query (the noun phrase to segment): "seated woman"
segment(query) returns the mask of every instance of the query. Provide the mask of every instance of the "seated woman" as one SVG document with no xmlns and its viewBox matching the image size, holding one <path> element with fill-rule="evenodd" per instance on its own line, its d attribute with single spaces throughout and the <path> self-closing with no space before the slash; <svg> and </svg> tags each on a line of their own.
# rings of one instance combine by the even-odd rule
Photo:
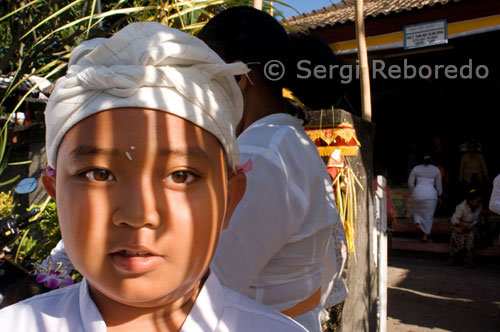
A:
<svg viewBox="0 0 500 332">
<path fill-rule="evenodd" d="M 451 229 L 452 231 L 450 243 L 450 254 L 449 263 L 450 265 L 454 264 L 456 256 L 459 252 L 464 251 L 464 261 L 466 267 L 473 267 L 474 244 L 475 240 L 475 226 L 479 220 L 482 209 L 482 198 L 480 192 L 475 189 L 468 190 L 468 192 L 465 200 L 457 206 L 455 211 L 451 219 Z"/>
</svg>

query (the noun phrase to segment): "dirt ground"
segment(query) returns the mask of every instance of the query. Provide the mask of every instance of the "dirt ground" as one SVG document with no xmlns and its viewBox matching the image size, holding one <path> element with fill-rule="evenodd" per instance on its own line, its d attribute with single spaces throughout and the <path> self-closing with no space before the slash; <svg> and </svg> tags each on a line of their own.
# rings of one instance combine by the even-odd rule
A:
<svg viewBox="0 0 500 332">
<path fill-rule="evenodd" d="M 392 250 L 389 255 L 388 280 L 388 311 L 387 332 L 449 331 L 458 332 L 500 332 L 500 257 L 478 257 L 475 268 L 467 269 L 459 264 L 447 266 L 447 255 L 443 254 L 400 251 Z"/>
</svg>

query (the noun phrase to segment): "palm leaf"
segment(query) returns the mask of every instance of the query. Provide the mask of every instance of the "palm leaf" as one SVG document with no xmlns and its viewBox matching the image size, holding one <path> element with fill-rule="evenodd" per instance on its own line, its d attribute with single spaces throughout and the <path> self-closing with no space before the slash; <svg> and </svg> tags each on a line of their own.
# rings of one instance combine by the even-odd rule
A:
<svg viewBox="0 0 500 332">
<path fill-rule="evenodd" d="M 70 9 L 76 5 L 81 3 L 84 0 L 75 0 L 75 1 L 67 5 L 54 13 L 41 21 L 36 25 L 26 32 L 21 38 L 22 39 L 23 39 L 28 35 L 30 34 L 42 25 L 55 18 L 58 17 L 63 13 Z"/>
<path fill-rule="evenodd" d="M 92 19 L 94 16 L 95 9 L 96 5 L 96 0 L 93 0 L 92 2 L 91 9 L 90 18 L 89 20 L 87 29 L 85 35 L 87 39 L 89 34 L 89 33 L 92 26 Z"/>
<path fill-rule="evenodd" d="M 23 165 L 30 164 L 33 162 L 30 160 L 26 160 L 28 161 L 23 161 L 17 162 L 7 163 L 7 166 L 14 166 Z"/>
<path fill-rule="evenodd" d="M 25 5 L 24 5 L 17 9 L 13 11 L 12 11 L 0 18 L 0 22 L 5 19 L 11 16 L 16 14 L 17 13 L 26 9 L 31 6 L 36 4 L 39 2 L 44 1 L 42 0 L 35 0 L 31 2 Z"/>
<path fill-rule="evenodd" d="M 8 120 L 2 129 L 0 139 L 0 175 L 2 174 L 3 170 L 1 167 L 2 163 L 3 165 L 4 160 L 6 160 L 9 158 L 3 158 L 7 155 L 6 154 L 8 155 L 8 150 L 6 153 L 6 148 L 8 136 L 8 130 L 7 128 Z"/>
<path fill-rule="evenodd" d="M 37 83 L 26 92 L 14 108 L 9 117 L 9 121 L 10 120 L 12 116 L 22 104 L 25 100 L 34 90 L 38 88 L 41 83 L 41 81 Z M 48 78 L 59 72 L 61 70 L 66 67 L 67 63 L 62 63 L 54 69 L 45 76 L 44 78 Z"/>
<path fill-rule="evenodd" d="M 93 18 L 104 18 L 109 17 L 114 15 L 125 14 L 135 13 L 140 12 L 144 10 L 154 9 L 158 9 L 160 6 L 148 6 L 146 7 L 136 7 L 120 9 L 117 9 L 102 13 L 94 15 L 93 14 Z M 66 29 L 76 26 L 81 23 L 91 19 L 91 16 L 85 16 L 85 17 L 75 20 L 64 25 L 56 29 L 50 33 L 45 36 L 35 44 L 32 48 L 34 48 L 53 35 Z"/>
<path fill-rule="evenodd" d="M 1 183 L 0 182 L 0 187 L 16 182 L 21 176 L 19 174 L 14 177 L 8 180 Z"/>
</svg>

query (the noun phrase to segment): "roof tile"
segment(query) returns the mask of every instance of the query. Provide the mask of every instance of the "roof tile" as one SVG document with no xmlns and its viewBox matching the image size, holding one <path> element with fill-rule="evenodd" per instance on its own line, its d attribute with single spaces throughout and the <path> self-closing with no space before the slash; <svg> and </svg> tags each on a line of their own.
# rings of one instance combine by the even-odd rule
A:
<svg viewBox="0 0 500 332">
<path fill-rule="evenodd" d="M 314 29 L 337 24 L 343 24 L 350 21 L 354 23 L 355 17 L 355 0 L 344 0 L 339 3 L 303 14 L 284 19 L 282 22 L 295 28 L 304 29 Z M 382 14 L 387 15 L 394 13 L 399 13 L 403 11 L 410 11 L 414 9 L 420 9 L 426 6 L 433 6 L 437 4 L 443 5 L 449 2 L 457 2 L 461 0 L 367 0 L 365 3 L 365 17 L 375 17 Z"/>
</svg>

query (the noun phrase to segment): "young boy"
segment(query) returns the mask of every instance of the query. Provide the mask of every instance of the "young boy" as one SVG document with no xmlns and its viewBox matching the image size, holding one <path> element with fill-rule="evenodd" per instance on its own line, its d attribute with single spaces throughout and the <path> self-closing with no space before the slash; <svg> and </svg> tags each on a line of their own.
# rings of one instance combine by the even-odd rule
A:
<svg viewBox="0 0 500 332">
<path fill-rule="evenodd" d="M 245 74 L 248 70 L 244 64 L 226 64 L 202 42 L 194 37 L 156 23 L 136 23 L 128 26 L 109 39 L 96 39 L 83 43 L 73 51 L 67 75 L 58 81 L 46 109 L 47 138 L 46 143 L 49 165 L 55 169 L 55 176 L 44 175 L 43 182 L 48 193 L 56 200 L 62 235 L 69 258 L 84 277 L 84 282 L 25 300 L 0 311 L 0 327 L 4 331 L 305 331 L 302 327 L 279 313 L 222 286 L 208 267 L 222 230 L 245 191 L 246 175 L 234 170 L 240 161 L 234 132 L 242 111 L 242 97 L 233 75 Z"/>
</svg>

